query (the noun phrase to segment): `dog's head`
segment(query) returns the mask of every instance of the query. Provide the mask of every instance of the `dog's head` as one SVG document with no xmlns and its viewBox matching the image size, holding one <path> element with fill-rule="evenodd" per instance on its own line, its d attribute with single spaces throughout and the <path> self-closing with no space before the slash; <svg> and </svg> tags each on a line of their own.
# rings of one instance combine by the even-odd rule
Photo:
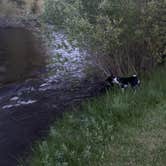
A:
<svg viewBox="0 0 166 166">
<path fill-rule="evenodd" d="M 114 76 L 108 76 L 106 80 L 104 81 L 111 83 L 113 82 Z"/>
<path fill-rule="evenodd" d="M 115 84 L 119 84 L 118 78 L 112 75 L 106 78 L 108 79 L 104 80 L 111 85 Z"/>
<path fill-rule="evenodd" d="M 112 83 L 117 84 L 119 84 L 118 78 L 117 77 L 113 77 L 112 80 L 113 78 Z"/>
</svg>

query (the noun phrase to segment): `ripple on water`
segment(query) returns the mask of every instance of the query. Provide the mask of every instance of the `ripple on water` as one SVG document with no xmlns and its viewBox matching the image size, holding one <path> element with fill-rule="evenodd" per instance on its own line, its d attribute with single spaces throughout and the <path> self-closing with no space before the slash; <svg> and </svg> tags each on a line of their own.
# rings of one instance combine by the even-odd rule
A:
<svg viewBox="0 0 166 166">
<path fill-rule="evenodd" d="M 2 109 L 6 110 L 7 109 L 14 108 L 12 107 L 17 107 L 25 105 L 33 104 L 37 102 L 36 100 L 29 100 L 25 101 L 21 100 L 18 100 L 16 103 L 12 104 L 10 104 L 2 106 Z M 12 99 L 11 101 L 13 101 Z"/>
</svg>

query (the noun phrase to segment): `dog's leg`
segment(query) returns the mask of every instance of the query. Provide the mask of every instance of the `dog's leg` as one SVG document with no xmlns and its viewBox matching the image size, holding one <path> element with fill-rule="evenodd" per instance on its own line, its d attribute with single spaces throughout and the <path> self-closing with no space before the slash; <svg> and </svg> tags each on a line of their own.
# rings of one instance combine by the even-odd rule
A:
<svg viewBox="0 0 166 166">
<path fill-rule="evenodd" d="M 136 93 L 138 88 L 139 88 L 139 85 L 135 85 L 137 86 L 132 86 L 133 93 L 135 94 Z"/>
<path fill-rule="evenodd" d="M 125 89 L 125 86 L 124 85 L 120 85 L 122 93 L 124 93 Z"/>
<path fill-rule="evenodd" d="M 134 94 L 136 94 L 136 88 L 134 88 L 133 91 Z"/>
<path fill-rule="evenodd" d="M 106 85 L 110 87 L 114 86 L 113 85 L 113 83 L 107 82 L 106 81 Z"/>
</svg>

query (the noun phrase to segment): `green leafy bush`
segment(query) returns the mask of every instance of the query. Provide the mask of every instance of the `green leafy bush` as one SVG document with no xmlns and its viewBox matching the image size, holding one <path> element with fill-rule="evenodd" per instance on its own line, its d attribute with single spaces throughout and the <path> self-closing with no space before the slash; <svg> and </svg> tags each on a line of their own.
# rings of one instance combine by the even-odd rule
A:
<svg viewBox="0 0 166 166">
<path fill-rule="evenodd" d="M 46 0 L 44 18 L 53 24 L 58 27 L 66 31 L 73 40 L 76 39 L 79 45 L 85 48 L 95 55 L 100 62 L 100 66 L 110 66 L 113 73 L 122 74 L 126 73 L 127 74 L 134 71 L 147 70 L 155 66 L 160 60 L 165 51 L 164 45 L 165 39 L 165 30 L 164 25 L 166 0 L 148 0 L 150 1 L 142 0 L 143 1 L 135 0 Z"/>
</svg>

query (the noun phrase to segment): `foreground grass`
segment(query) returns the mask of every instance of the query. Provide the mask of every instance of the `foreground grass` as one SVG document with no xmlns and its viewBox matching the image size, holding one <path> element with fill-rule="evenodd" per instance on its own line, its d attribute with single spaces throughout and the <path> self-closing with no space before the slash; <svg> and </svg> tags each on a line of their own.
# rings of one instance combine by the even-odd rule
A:
<svg viewBox="0 0 166 166">
<path fill-rule="evenodd" d="M 150 81 L 146 81 L 142 84 L 141 89 L 134 94 L 133 92 L 129 90 L 122 94 L 120 91 L 116 92 L 110 91 L 105 95 L 83 105 L 82 111 L 75 111 L 65 114 L 64 118 L 55 123 L 55 125 L 51 127 L 49 137 L 44 141 L 36 145 L 33 152 L 32 157 L 29 162 L 29 166 L 107 166 L 165 166 L 166 160 L 165 155 L 166 157 L 166 83 L 165 72 L 160 70 L 153 75 Z"/>
</svg>

